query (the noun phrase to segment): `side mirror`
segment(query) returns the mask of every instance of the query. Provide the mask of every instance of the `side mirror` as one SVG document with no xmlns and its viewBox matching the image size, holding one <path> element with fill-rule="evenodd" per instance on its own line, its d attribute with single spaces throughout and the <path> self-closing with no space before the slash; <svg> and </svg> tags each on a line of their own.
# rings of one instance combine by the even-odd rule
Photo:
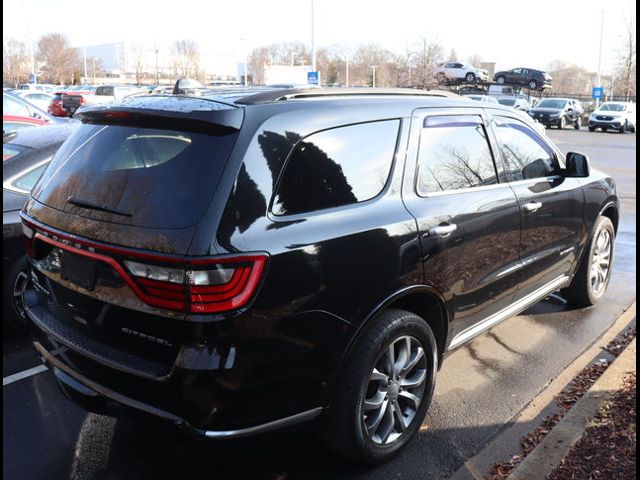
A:
<svg viewBox="0 0 640 480">
<path fill-rule="evenodd" d="M 566 156 L 566 162 L 565 177 L 577 178 L 588 177 L 590 173 L 590 169 L 588 157 L 583 154 L 575 152 L 569 152 Z"/>
</svg>

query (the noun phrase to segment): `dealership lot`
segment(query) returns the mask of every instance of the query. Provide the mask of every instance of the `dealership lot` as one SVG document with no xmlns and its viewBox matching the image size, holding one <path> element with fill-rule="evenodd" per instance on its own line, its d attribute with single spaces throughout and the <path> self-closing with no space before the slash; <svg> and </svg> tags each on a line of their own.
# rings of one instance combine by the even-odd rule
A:
<svg viewBox="0 0 640 480">
<path fill-rule="evenodd" d="M 553 378 L 608 327 L 635 297 L 635 153 L 635 134 L 591 133 L 584 130 L 550 130 L 549 135 L 563 151 L 580 151 L 590 155 L 593 165 L 609 172 L 617 180 L 622 207 L 614 274 L 604 301 L 588 310 L 570 310 L 560 300 L 553 298 L 541 303 L 518 317 L 507 321 L 453 354 L 446 360 L 438 381 L 434 403 L 425 421 L 422 434 L 395 461 L 373 470 L 365 470 L 343 462 L 312 440 L 304 428 L 271 436 L 272 441 L 256 440 L 219 444 L 195 441 L 157 424 L 118 420 L 85 413 L 63 397 L 49 372 L 42 372 L 36 356 L 23 336 L 5 330 L 3 366 L 4 475 L 8 478 L 158 478 L 168 475 L 175 477 L 205 472 L 208 478 L 257 478 L 274 479 L 297 478 L 446 478 L 499 431 Z"/>
</svg>

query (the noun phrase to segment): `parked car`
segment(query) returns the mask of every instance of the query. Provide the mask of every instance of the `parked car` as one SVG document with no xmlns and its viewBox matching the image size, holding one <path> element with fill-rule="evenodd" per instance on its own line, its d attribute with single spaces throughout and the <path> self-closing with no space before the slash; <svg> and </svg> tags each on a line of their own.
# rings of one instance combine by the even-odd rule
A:
<svg viewBox="0 0 640 480">
<path fill-rule="evenodd" d="M 75 113 L 78 108 L 89 105 L 100 104 L 111 102 L 122 99 L 129 96 L 146 93 L 145 91 L 132 85 L 105 85 L 96 87 L 94 92 L 68 92 L 63 95 L 62 108 L 71 116 Z"/>
<path fill-rule="evenodd" d="M 15 328 L 24 328 L 26 324 L 22 296 L 27 274 L 26 269 L 27 264 L 25 256 L 24 239 L 19 212 L 24 205 L 31 189 L 42 173 L 54 153 L 77 125 L 73 124 L 51 126 L 45 129 L 26 129 L 3 136 L 3 301 L 4 321 Z"/>
<path fill-rule="evenodd" d="M 243 437 L 318 418 L 327 443 L 343 455 L 369 464 L 388 460 L 417 433 L 431 400 L 436 374 L 446 354 L 561 288 L 570 302 L 588 306 L 601 300 L 609 280 L 619 212 L 614 179 L 590 167 L 587 156 L 572 152 L 565 156 L 543 135 L 537 134 L 529 115 L 498 105 L 482 104 L 444 93 L 359 88 L 355 89 L 273 90 L 250 95 L 140 96 L 105 106 L 86 107 L 77 113 L 83 123 L 57 153 L 33 191 L 22 215 L 32 268 L 24 296 L 38 354 L 51 367 L 65 393 L 87 409 L 114 414 L 129 409 L 147 412 L 207 438 Z"/>
<path fill-rule="evenodd" d="M 28 83 L 19 85 L 18 89 L 21 90 L 33 91 L 44 92 L 49 92 L 55 89 L 57 86 L 53 84 L 39 84 Z"/>
<path fill-rule="evenodd" d="M 66 123 L 75 120 L 67 119 L 62 119 L 51 115 L 25 99 L 8 91 L 3 91 L 3 115 L 9 115 L 33 118 L 38 120 L 42 120 L 50 124 Z"/>
<path fill-rule="evenodd" d="M 502 105 L 516 109 L 516 110 L 527 111 L 531 108 L 530 104 L 526 99 L 522 98 L 507 97 L 503 97 L 496 100 Z"/>
<path fill-rule="evenodd" d="M 527 87 L 532 90 L 540 90 L 552 87 L 552 78 L 547 72 L 529 68 L 517 68 L 507 71 L 500 71 L 495 73 L 493 79 L 496 83 L 501 84 L 522 85 Z"/>
<path fill-rule="evenodd" d="M 489 74 L 487 70 L 478 68 L 466 63 L 456 62 L 447 62 L 438 65 L 435 72 L 436 78 L 441 81 L 454 80 L 463 80 L 469 83 L 473 83 L 478 80 L 485 81 L 489 81 Z"/>
<path fill-rule="evenodd" d="M 582 125 L 582 117 L 584 110 L 580 102 L 576 100 L 565 98 L 544 98 L 535 107 L 529 110 L 529 114 L 536 120 L 548 127 L 556 126 L 560 129 L 564 128 L 568 125 L 573 125 L 575 129 L 580 129 Z"/>
<path fill-rule="evenodd" d="M 35 105 L 44 111 L 48 111 L 49 106 L 54 98 L 52 94 L 40 91 L 26 90 L 17 90 L 13 92 L 18 96 L 25 99 L 31 103 Z"/>
<path fill-rule="evenodd" d="M 487 103 L 491 103 L 495 104 L 499 103 L 497 99 L 491 96 L 486 95 L 482 95 L 471 94 L 467 95 L 462 95 L 466 98 L 477 101 Z"/>
<path fill-rule="evenodd" d="M 589 131 L 595 131 L 596 128 L 600 128 L 603 132 L 609 129 L 617 130 L 621 133 L 628 131 L 635 132 L 636 126 L 636 107 L 634 103 L 626 102 L 605 102 L 589 116 Z"/>
<path fill-rule="evenodd" d="M 37 118 L 13 115 L 3 115 L 3 135 L 14 131 L 22 129 L 26 127 L 43 126 L 49 125 L 46 121 Z"/>
</svg>

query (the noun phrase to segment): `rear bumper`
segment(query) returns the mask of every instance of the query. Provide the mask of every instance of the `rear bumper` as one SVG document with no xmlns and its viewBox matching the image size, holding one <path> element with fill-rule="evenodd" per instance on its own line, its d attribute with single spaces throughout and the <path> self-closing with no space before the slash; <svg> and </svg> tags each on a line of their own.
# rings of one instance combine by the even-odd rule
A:
<svg viewBox="0 0 640 480">
<path fill-rule="evenodd" d="M 130 413 L 141 413 L 157 417 L 170 422 L 177 426 L 197 435 L 215 439 L 240 438 L 265 433 L 312 420 L 322 414 L 322 408 L 320 407 L 258 425 L 230 430 L 208 430 L 196 428 L 183 418 L 174 414 L 118 393 L 91 380 L 74 370 L 46 349 L 39 341 L 35 340 L 33 344 L 35 349 L 39 353 L 44 364 L 52 369 L 57 378 L 59 385 L 67 397 L 91 411 L 118 416 Z"/>
</svg>

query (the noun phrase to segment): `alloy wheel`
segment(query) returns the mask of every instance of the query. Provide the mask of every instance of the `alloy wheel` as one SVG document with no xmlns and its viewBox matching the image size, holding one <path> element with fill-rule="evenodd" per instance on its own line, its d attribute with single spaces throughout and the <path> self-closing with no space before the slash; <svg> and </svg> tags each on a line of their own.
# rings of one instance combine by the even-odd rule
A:
<svg viewBox="0 0 640 480">
<path fill-rule="evenodd" d="M 591 266 L 589 278 L 589 285 L 594 295 L 598 296 L 602 294 L 607 284 L 611 264 L 612 242 L 611 233 L 607 230 L 603 229 L 598 234 L 596 238 L 591 260 Z"/>
<path fill-rule="evenodd" d="M 28 277 L 25 272 L 21 271 L 16 277 L 14 282 L 13 289 L 13 304 L 16 312 L 22 320 L 25 318 L 24 295 L 24 291 L 26 286 Z"/>
<path fill-rule="evenodd" d="M 413 336 L 402 336 L 393 341 L 379 357 L 374 366 L 369 378 L 362 404 L 363 420 L 366 433 L 372 442 L 379 445 L 388 445 L 398 440 L 408 428 L 414 419 L 424 395 L 427 375 L 427 362 L 424 349 L 420 342 Z"/>
</svg>

